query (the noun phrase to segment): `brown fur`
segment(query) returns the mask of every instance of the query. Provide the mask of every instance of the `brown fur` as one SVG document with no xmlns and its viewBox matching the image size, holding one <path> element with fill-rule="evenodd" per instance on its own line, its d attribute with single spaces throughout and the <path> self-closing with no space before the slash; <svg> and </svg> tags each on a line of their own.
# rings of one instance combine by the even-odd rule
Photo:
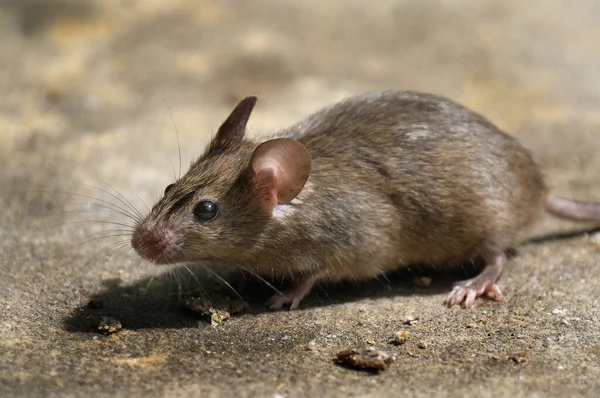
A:
<svg viewBox="0 0 600 398">
<path fill-rule="evenodd" d="M 349 98 L 315 114 L 277 135 L 296 139 L 306 147 L 312 158 L 312 169 L 306 186 L 291 203 L 278 205 L 271 214 L 260 207 L 260 197 L 266 193 L 248 178 L 249 162 L 258 143 L 220 130 L 205 152 L 163 197 L 136 231 L 133 238 L 134 246 L 143 247 L 146 234 L 170 234 L 172 242 L 157 262 L 216 260 L 236 263 L 264 275 L 295 276 L 312 273 L 322 279 L 363 279 L 413 263 L 451 265 L 485 253 L 496 252 L 516 243 L 543 212 L 546 190 L 542 177 L 529 152 L 481 116 L 448 100 L 432 95 L 409 92 L 380 92 Z M 193 206 L 203 199 L 215 200 L 220 210 L 219 218 L 202 224 L 194 219 Z M 227 124 L 240 127 L 228 119 Z"/>
</svg>

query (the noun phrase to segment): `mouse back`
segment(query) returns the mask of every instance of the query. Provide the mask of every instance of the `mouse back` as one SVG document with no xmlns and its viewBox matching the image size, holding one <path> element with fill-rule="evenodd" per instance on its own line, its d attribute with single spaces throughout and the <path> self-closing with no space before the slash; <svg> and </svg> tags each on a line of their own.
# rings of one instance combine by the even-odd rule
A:
<svg viewBox="0 0 600 398">
<path fill-rule="evenodd" d="M 448 99 L 425 93 L 385 91 L 351 97 L 319 111 L 293 126 L 290 134 L 307 147 L 313 158 L 310 183 L 324 192 L 327 199 L 318 205 L 327 210 L 329 219 L 335 219 L 336 209 L 347 208 L 345 218 L 359 220 L 338 229 L 345 234 L 357 233 L 374 240 L 387 234 L 396 236 L 396 245 L 407 261 L 419 260 L 432 263 L 449 260 L 458 260 L 490 250 L 497 250 L 514 244 L 527 235 L 529 227 L 541 217 L 547 192 L 542 175 L 529 151 L 482 116 Z M 366 208 L 368 212 L 363 216 L 355 212 Z"/>
</svg>

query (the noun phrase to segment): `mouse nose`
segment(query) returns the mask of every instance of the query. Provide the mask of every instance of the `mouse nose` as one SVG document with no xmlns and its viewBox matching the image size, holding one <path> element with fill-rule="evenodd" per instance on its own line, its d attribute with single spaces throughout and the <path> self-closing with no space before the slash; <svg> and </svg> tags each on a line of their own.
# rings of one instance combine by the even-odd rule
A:
<svg viewBox="0 0 600 398">
<path fill-rule="evenodd" d="M 131 241 L 132 246 L 137 253 L 143 258 L 155 262 L 165 262 L 168 258 L 168 254 L 172 249 L 174 245 L 173 235 L 166 231 L 151 230 L 138 228 L 134 232 Z"/>
</svg>

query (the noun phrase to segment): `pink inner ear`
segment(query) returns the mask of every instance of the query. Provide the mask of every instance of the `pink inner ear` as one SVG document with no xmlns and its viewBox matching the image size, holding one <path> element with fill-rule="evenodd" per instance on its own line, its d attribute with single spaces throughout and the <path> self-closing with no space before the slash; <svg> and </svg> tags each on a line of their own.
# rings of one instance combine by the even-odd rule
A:
<svg viewBox="0 0 600 398">
<path fill-rule="evenodd" d="M 278 202 L 277 193 L 275 188 L 277 184 L 276 179 L 275 173 L 274 169 L 270 168 L 266 168 L 259 171 L 256 175 L 256 179 L 260 184 L 263 187 L 267 189 L 267 195 L 262 199 L 266 202 L 264 204 L 270 211 L 276 206 Z"/>
<path fill-rule="evenodd" d="M 295 140 L 287 138 L 278 138 L 263 143 L 257 147 L 252 157 L 251 164 L 254 177 L 258 183 L 271 192 L 271 199 L 266 204 L 272 209 L 277 203 L 282 204 L 289 203 L 292 199 L 298 195 L 303 188 L 309 175 L 311 166 L 311 160 L 310 155 L 304 146 Z"/>
</svg>

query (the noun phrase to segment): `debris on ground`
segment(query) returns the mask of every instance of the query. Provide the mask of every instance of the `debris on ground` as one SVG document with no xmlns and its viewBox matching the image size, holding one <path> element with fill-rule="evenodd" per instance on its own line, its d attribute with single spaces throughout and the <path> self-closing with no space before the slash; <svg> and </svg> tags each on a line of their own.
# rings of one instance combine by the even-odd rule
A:
<svg viewBox="0 0 600 398">
<path fill-rule="evenodd" d="M 508 358 L 518 364 L 526 362 L 528 359 L 528 354 L 525 352 L 519 352 L 521 353 L 517 353 L 509 355 Z"/>
<path fill-rule="evenodd" d="M 416 277 L 412 279 L 412 284 L 417 287 L 423 288 L 427 288 L 431 285 L 432 281 L 432 278 L 428 277 Z"/>
<path fill-rule="evenodd" d="M 89 316 L 88 319 L 93 325 L 97 332 L 105 334 L 112 334 L 117 332 L 122 329 L 122 325 L 120 321 L 116 319 L 111 317 L 101 316 Z"/>
<path fill-rule="evenodd" d="M 213 304 L 213 301 L 203 297 L 198 297 L 190 295 L 182 296 L 181 302 L 183 307 L 189 310 L 200 314 L 200 315 L 210 317 L 212 327 L 222 324 L 226 320 L 230 318 L 232 314 L 240 313 L 244 311 L 246 307 L 245 303 L 239 300 L 231 300 L 220 297 L 216 297 L 217 304 Z"/>
<path fill-rule="evenodd" d="M 409 332 L 407 331 L 399 331 L 395 333 L 393 341 L 395 344 L 400 345 L 404 344 L 408 340 L 409 334 Z"/>
<path fill-rule="evenodd" d="M 388 365 L 393 362 L 393 357 L 387 353 L 376 349 L 372 347 L 370 347 L 362 351 L 355 349 L 349 349 L 341 351 L 337 355 L 336 362 L 339 364 L 356 369 L 372 371 L 385 371 Z"/>
</svg>

